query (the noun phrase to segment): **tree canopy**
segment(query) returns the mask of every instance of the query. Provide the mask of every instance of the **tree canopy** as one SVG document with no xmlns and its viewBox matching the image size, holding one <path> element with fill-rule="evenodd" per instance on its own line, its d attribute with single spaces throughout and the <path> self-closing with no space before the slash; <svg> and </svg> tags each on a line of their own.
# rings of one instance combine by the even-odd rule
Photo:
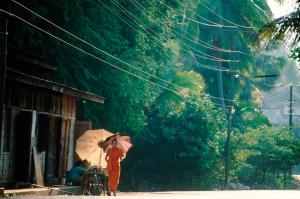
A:
<svg viewBox="0 0 300 199">
<path fill-rule="evenodd" d="M 270 121 L 259 112 L 260 92 L 269 89 L 261 79 L 254 79 L 254 75 L 260 75 L 271 72 L 281 72 L 285 59 L 263 54 L 253 40 L 258 37 L 259 29 L 271 20 L 271 12 L 265 0 L 258 1 L 248 0 L 182 0 L 78 0 L 58 1 L 22 0 L 18 1 L 76 36 L 67 33 L 25 10 L 16 3 L 12 3 L 10 11 L 80 49 L 76 49 L 13 18 L 9 26 L 9 43 L 19 48 L 26 49 L 57 62 L 59 66 L 57 73 L 45 75 L 45 77 L 80 89 L 98 94 L 106 98 L 104 106 L 86 101 L 79 101 L 77 117 L 80 120 L 93 120 L 93 128 L 105 128 L 114 132 L 123 132 L 132 135 L 134 146 L 124 162 L 121 188 L 125 190 L 170 190 L 191 189 L 195 190 L 211 188 L 224 180 L 224 149 L 228 124 L 228 112 L 233 112 L 232 127 L 238 135 L 236 143 L 244 143 L 233 148 L 237 167 L 232 168 L 232 179 L 238 179 L 250 185 L 253 172 L 259 168 L 261 173 L 266 166 L 274 162 L 278 171 L 282 172 L 299 162 L 299 155 L 293 150 L 299 146 L 294 137 L 282 131 L 271 128 Z M 245 168 L 251 170 L 248 176 L 240 170 Z M 276 138 L 283 132 L 285 136 Z M 249 145 L 250 140 L 255 146 Z"/>
</svg>

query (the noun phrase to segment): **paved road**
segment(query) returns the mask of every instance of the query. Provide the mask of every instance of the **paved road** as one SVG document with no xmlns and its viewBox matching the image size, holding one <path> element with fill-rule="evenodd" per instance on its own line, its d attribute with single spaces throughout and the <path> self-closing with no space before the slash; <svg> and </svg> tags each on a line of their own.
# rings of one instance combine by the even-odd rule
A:
<svg viewBox="0 0 300 199">
<path fill-rule="evenodd" d="M 165 192 L 143 193 L 121 193 L 116 197 L 112 198 L 129 199 L 300 199 L 300 190 L 298 191 L 214 191 L 192 192 Z M 45 197 L 37 196 L 26 196 L 22 197 L 16 197 L 18 198 L 22 198 L 26 199 L 30 198 L 39 199 L 83 199 L 104 198 L 110 198 L 107 196 L 96 197 L 84 196 L 49 196 Z"/>
</svg>

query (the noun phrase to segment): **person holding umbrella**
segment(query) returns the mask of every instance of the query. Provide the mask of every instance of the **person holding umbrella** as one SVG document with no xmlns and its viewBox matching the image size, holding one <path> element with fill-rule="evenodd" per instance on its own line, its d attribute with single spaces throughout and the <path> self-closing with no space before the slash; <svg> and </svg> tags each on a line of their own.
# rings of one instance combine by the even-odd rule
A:
<svg viewBox="0 0 300 199">
<path fill-rule="evenodd" d="M 105 159 L 107 163 L 106 168 L 106 170 L 108 174 L 108 195 L 111 195 L 112 190 L 115 196 L 119 182 L 120 174 L 120 161 L 124 159 L 126 157 L 125 155 L 129 150 L 132 146 L 131 140 L 130 136 L 123 134 L 118 133 L 108 137 L 103 141 L 99 142 L 99 146 L 103 149 L 106 154 Z"/>
<path fill-rule="evenodd" d="M 108 193 L 106 193 L 110 196 L 112 191 L 114 194 L 115 197 L 116 195 L 116 191 L 119 183 L 120 173 L 120 162 L 124 157 L 124 152 L 116 145 L 118 144 L 117 139 L 113 139 L 111 142 L 111 146 L 112 147 L 108 148 L 105 159 L 107 162 L 108 182 Z"/>
</svg>

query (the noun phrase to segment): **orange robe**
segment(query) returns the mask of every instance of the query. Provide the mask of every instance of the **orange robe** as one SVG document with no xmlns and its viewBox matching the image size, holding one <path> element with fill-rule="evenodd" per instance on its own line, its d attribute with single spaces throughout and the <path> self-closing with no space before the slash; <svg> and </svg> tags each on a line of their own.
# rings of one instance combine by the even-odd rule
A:
<svg viewBox="0 0 300 199">
<path fill-rule="evenodd" d="M 120 173 L 120 161 L 119 161 L 121 157 L 124 157 L 124 154 L 122 150 L 116 147 L 114 147 L 107 150 L 108 157 L 107 169 L 108 173 L 108 188 L 116 191 L 119 183 Z"/>
</svg>

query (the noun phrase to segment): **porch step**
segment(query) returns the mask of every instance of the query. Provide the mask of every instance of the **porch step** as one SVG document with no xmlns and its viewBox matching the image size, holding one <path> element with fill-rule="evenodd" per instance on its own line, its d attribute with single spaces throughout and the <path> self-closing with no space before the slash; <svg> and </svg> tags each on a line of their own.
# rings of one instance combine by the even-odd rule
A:
<svg viewBox="0 0 300 199">
<path fill-rule="evenodd" d="M 42 196 L 57 195 L 80 195 L 82 191 L 82 187 L 80 186 L 55 186 L 53 187 L 49 187 L 35 188 L 17 189 L 12 189 L 4 190 L 4 196 L 13 196 L 32 195 Z"/>
</svg>

